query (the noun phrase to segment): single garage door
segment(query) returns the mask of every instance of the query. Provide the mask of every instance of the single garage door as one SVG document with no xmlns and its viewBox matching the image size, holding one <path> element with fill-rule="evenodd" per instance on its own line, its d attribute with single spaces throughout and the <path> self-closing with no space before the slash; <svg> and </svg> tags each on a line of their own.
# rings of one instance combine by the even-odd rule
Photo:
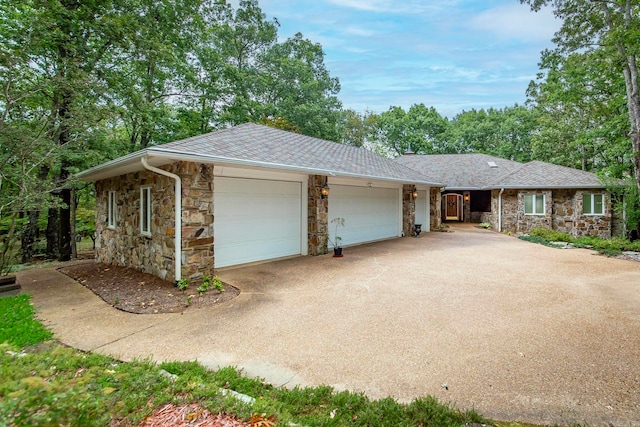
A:
<svg viewBox="0 0 640 427">
<path fill-rule="evenodd" d="M 427 210 L 429 206 L 427 198 L 429 193 L 425 190 L 417 190 L 418 197 L 415 201 L 415 224 L 421 224 L 421 230 L 425 231 L 429 230 L 428 214 Z"/>
<path fill-rule="evenodd" d="M 301 248 L 301 182 L 293 182 L 220 177 L 214 179 L 214 236 L 215 267 L 222 267 L 300 254 Z"/>
<path fill-rule="evenodd" d="M 345 227 L 339 229 L 338 233 L 342 238 L 341 245 L 349 245 L 399 236 L 400 220 L 400 194 L 399 189 L 370 187 L 361 187 L 333 184 L 331 188 L 329 198 L 329 220 L 338 217 L 345 218 Z M 330 239 L 334 238 L 335 224 L 329 223 Z"/>
</svg>

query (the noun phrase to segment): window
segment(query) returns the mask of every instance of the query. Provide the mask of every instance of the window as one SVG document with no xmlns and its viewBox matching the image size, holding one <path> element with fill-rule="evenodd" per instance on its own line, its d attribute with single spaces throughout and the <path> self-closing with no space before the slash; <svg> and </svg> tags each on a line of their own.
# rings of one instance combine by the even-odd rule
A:
<svg viewBox="0 0 640 427">
<path fill-rule="evenodd" d="M 142 187 L 140 195 L 140 230 L 141 234 L 149 236 L 151 235 L 151 187 Z"/>
<path fill-rule="evenodd" d="M 112 229 L 116 227 L 116 220 L 117 222 L 116 214 L 117 200 L 115 191 L 108 191 L 108 196 L 107 221 L 108 228 L 112 228 Z"/>
<path fill-rule="evenodd" d="M 604 215 L 604 198 L 603 194 L 583 193 L 583 214 L 588 215 Z"/>
<path fill-rule="evenodd" d="M 545 211 L 545 198 L 543 194 L 525 194 L 524 198 L 525 208 L 525 215 L 544 215 Z"/>
</svg>

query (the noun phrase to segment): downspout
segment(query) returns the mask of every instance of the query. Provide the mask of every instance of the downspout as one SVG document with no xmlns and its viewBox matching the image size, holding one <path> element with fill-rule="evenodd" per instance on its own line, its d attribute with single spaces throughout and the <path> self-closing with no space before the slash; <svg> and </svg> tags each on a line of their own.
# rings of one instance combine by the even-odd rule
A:
<svg viewBox="0 0 640 427">
<path fill-rule="evenodd" d="M 181 265 L 182 259 L 181 242 L 182 238 L 181 233 L 182 226 L 181 217 L 181 197 L 182 191 L 181 178 L 177 175 L 172 173 L 149 165 L 147 161 L 147 157 L 142 157 L 141 162 L 144 168 L 152 172 L 174 179 L 175 183 L 175 199 L 174 204 L 175 210 L 174 214 L 175 218 L 174 248 L 175 254 L 175 284 L 181 279 Z"/>
<path fill-rule="evenodd" d="M 505 189 L 501 188 L 499 193 L 498 202 L 498 232 L 502 232 L 502 195 Z"/>
</svg>

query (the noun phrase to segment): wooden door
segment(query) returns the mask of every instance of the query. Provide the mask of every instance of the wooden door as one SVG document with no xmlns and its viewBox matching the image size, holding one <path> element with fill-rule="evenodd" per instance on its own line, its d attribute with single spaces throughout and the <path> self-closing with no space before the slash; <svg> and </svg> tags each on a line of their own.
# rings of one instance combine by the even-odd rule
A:
<svg viewBox="0 0 640 427">
<path fill-rule="evenodd" d="M 461 220 L 460 215 L 460 201 L 461 197 L 457 194 L 445 194 L 445 216 L 446 220 Z"/>
<path fill-rule="evenodd" d="M 446 204 L 445 208 L 447 220 L 458 220 L 458 194 L 446 194 Z"/>
</svg>

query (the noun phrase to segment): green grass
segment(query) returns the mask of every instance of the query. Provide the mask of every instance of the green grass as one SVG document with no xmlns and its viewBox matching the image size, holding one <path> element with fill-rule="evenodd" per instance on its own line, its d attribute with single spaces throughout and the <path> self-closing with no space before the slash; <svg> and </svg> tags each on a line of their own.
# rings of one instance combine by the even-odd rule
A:
<svg viewBox="0 0 640 427">
<path fill-rule="evenodd" d="M 587 247 L 609 256 L 619 254 L 625 251 L 633 251 L 640 252 L 640 241 L 633 242 L 619 237 L 615 237 L 608 239 L 603 239 L 598 237 L 588 236 L 576 238 L 568 234 L 558 232 L 554 230 L 541 228 L 535 228 L 530 231 L 529 235 L 520 236 L 520 239 L 535 243 L 551 246 L 551 242 L 563 242 L 570 243 L 578 247 Z"/>
<path fill-rule="evenodd" d="M 90 426 L 119 425 L 136 425 L 157 408 L 166 403 L 184 404 L 197 402 L 214 413 L 225 412 L 247 419 L 253 414 L 275 415 L 281 425 L 338 426 L 460 426 L 470 422 L 488 422 L 474 411 L 461 411 L 432 397 L 419 398 L 408 404 L 402 404 L 391 398 L 370 401 L 364 394 L 346 391 L 336 392 L 329 386 L 290 389 L 274 387 L 259 379 L 248 378 L 234 368 L 224 368 L 214 372 L 195 362 L 167 362 L 158 365 L 150 361 L 121 362 L 103 355 L 82 352 L 47 341 L 52 335 L 33 318 L 33 309 L 25 295 L 0 299 L 0 315 L 2 330 L 0 349 L 0 425 L 29 426 L 74 425 Z M 224 395 L 219 391 L 222 386 L 256 398 L 256 403 L 249 405 Z M 175 381 L 162 374 L 161 369 L 177 376 Z"/>
<path fill-rule="evenodd" d="M 30 297 L 24 294 L 17 296 L 0 298 L 0 343 L 8 343 L 18 347 L 36 344 L 52 338 L 52 334 L 37 321 L 34 318 L 35 311 L 33 307 L 30 303 Z"/>
</svg>

